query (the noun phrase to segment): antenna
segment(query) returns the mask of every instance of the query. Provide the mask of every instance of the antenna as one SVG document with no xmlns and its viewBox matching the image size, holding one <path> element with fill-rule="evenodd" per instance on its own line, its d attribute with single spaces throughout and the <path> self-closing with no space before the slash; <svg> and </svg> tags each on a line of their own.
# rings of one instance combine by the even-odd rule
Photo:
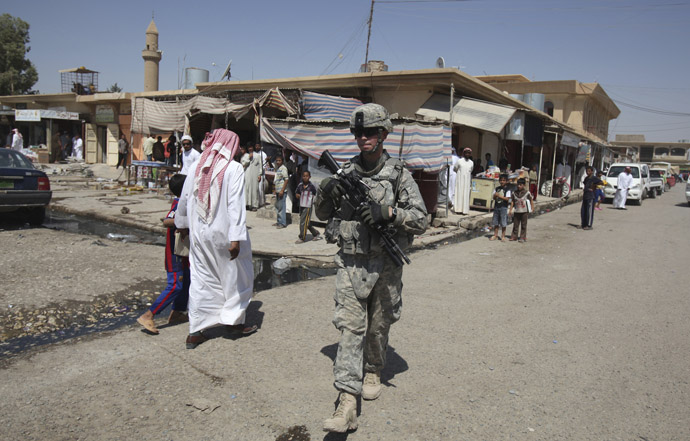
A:
<svg viewBox="0 0 690 441">
<path fill-rule="evenodd" d="M 231 67 L 232 59 L 231 59 L 228 64 L 225 70 L 221 76 L 220 81 L 227 77 L 228 81 L 231 77 Z"/>
<path fill-rule="evenodd" d="M 436 61 L 436 68 L 445 68 L 445 61 L 443 57 L 438 57 Z"/>
</svg>

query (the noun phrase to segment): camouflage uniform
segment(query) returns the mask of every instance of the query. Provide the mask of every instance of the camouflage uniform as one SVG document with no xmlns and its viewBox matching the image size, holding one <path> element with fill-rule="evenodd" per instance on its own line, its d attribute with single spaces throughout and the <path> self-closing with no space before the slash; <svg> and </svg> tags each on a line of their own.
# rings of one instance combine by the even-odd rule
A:
<svg viewBox="0 0 690 441">
<path fill-rule="evenodd" d="M 378 372 L 384 367 L 390 326 L 400 318 L 402 306 L 402 267 L 396 266 L 381 244 L 377 233 L 370 231 L 356 216 L 351 220 L 341 220 L 336 234 L 340 249 L 336 257 L 338 268 L 336 281 L 334 326 L 342 332 L 334 366 L 335 386 L 338 390 L 357 395 L 361 394 L 363 372 Z M 426 209 L 418 188 L 411 175 L 397 159 L 391 159 L 385 149 L 376 167 L 368 172 L 364 171 L 360 154 L 342 166 L 345 174 L 357 174 L 371 189 L 369 193 L 376 202 L 398 208 L 393 223 L 397 230 L 396 240 L 401 249 L 405 250 L 412 243 L 413 235 L 422 233 L 427 229 Z M 320 219 L 336 218 L 341 215 L 334 201 L 322 192 L 318 192 L 315 204 L 315 212 Z"/>
</svg>

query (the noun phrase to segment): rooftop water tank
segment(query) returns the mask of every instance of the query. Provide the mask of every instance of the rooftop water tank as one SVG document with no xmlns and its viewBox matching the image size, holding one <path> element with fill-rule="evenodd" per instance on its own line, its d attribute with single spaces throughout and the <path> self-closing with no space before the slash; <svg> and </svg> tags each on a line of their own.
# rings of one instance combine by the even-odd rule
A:
<svg viewBox="0 0 690 441">
<path fill-rule="evenodd" d="M 545 95 L 540 93 L 525 93 L 523 97 L 522 101 L 528 105 L 540 111 L 544 110 Z"/>
<path fill-rule="evenodd" d="M 194 89 L 196 88 L 195 84 L 209 81 L 209 70 L 192 67 L 188 67 L 190 68 L 185 68 L 185 78 L 184 82 L 183 89 Z"/>
</svg>

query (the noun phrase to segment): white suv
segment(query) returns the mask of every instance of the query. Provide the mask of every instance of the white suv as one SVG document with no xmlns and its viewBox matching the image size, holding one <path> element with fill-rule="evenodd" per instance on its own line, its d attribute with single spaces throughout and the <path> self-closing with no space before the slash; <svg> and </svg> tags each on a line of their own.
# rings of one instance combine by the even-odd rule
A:
<svg viewBox="0 0 690 441">
<path fill-rule="evenodd" d="M 617 179 L 619 174 L 624 171 L 625 167 L 630 167 L 633 180 L 632 184 L 628 192 L 627 200 L 635 200 L 640 205 L 649 192 L 649 182 L 650 178 L 649 169 L 647 164 L 633 163 L 615 163 L 609 168 L 606 179 L 607 184 L 604 190 L 606 200 L 614 198 L 617 187 Z"/>
</svg>

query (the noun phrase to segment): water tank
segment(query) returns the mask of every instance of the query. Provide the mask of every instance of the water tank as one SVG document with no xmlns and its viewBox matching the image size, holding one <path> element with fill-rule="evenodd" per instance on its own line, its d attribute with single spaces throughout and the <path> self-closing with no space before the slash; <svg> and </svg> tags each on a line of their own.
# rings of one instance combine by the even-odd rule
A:
<svg viewBox="0 0 690 441">
<path fill-rule="evenodd" d="M 524 95 L 522 94 L 510 94 L 510 96 L 520 101 L 523 101 L 524 97 Z"/>
<path fill-rule="evenodd" d="M 209 82 L 209 70 L 192 67 L 188 67 L 190 68 L 185 68 L 185 78 L 183 88 L 186 89 L 194 89 L 196 83 Z"/>
<path fill-rule="evenodd" d="M 545 95 L 540 93 L 525 93 L 523 97 L 522 101 L 528 105 L 542 112 L 544 108 L 545 99 Z"/>
</svg>

